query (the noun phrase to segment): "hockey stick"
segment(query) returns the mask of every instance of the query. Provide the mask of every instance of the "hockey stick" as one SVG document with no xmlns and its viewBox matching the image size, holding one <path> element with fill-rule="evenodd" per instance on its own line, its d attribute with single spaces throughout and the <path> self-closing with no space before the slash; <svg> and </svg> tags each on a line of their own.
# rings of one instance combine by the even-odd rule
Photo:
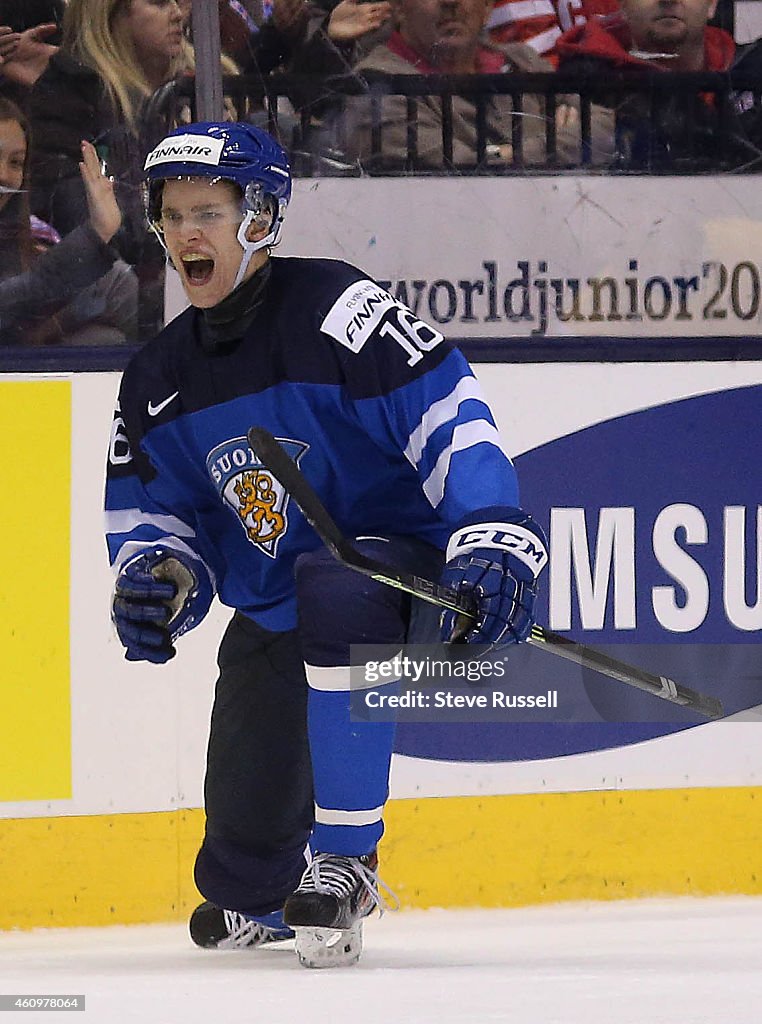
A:
<svg viewBox="0 0 762 1024">
<path fill-rule="evenodd" d="M 430 580 L 377 561 L 361 553 L 346 539 L 301 471 L 273 436 L 263 427 L 252 427 L 248 433 L 248 441 L 257 457 L 286 490 L 333 556 L 348 567 L 387 585 L 397 588 L 435 605 L 458 612 L 461 617 L 461 631 L 465 633 L 478 618 L 476 607 L 471 597 Z M 600 651 L 534 624 L 527 643 L 657 697 L 690 709 L 710 719 L 723 718 L 724 711 L 720 701 L 669 679 L 617 660 Z"/>
</svg>

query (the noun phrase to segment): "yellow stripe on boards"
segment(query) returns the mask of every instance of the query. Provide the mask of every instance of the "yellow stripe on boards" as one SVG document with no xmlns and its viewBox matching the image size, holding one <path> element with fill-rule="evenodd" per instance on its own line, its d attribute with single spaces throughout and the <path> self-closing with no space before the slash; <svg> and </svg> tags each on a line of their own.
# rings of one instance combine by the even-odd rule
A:
<svg viewBox="0 0 762 1024">
<path fill-rule="evenodd" d="M 400 897 L 403 908 L 452 907 L 509 907 L 570 900 L 601 900 L 669 895 L 760 894 L 759 851 L 762 846 L 762 788 L 740 787 L 453 798 L 391 801 L 386 813 L 387 831 L 381 847 L 381 877 Z M 202 810 L 176 812 L 0 821 L 1 929 L 185 920 L 199 898 L 192 881 L 193 858 L 203 833 Z"/>
<path fill-rule="evenodd" d="M 193 860 L 203 835 L 204 815 L 199 809 L 179 812 L 0 820 L 0 874 L 3 897 L 0 901 L 0 929 L 144 923 L 185 919 L 200 899 L 192 880 Z"/>
<path fill-rule="evenodd" d="M 398 801 L 388 807 L 384 875 L 405 904 L 419 907 L 450 906 L 506 907 L 572 900 L 602 900 L 676 894 L 762 893 L 759 851 L 762 840 L 762 787 L 638 790 Z"/>
<path fill-rule="evenodd" d="M 3 568 L 0 596 L 0 801 L 53 800 L 71 797 L 71 761 L 69 615 L 71 386 L 68 381 L 0 381 L 0 463 L 3 497 L 0 507 L 0 564 Z"/>
</svg>

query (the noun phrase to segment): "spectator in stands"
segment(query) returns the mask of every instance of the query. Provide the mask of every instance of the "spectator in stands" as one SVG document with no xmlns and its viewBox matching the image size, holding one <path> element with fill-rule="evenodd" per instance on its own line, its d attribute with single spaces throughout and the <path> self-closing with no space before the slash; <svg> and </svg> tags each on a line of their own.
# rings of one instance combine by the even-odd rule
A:
<svg viewBox="0 0 762 1024">
<path fill-rule="evenodd" d="M 192 58 L 184 38 L 181 10 L 175 0 L 69 0 L 64 16 L 62 46 L 30 94 L 29 111 L 35 142 L 32 166 L 32 210 L 65 235 L 86 218 L 86 198 L 78 168 L 82 137 L 94 143 L 109 175 L 115 178 L 117 196 L 125 221 L 114 242 L 125 260 L 137 269 L 141 284 L 141 332 L 147 335 L 162 325 L 164 252 L 146 229 L 142 203 L 141 178 L 145 153 L 166 133 L 168 113 L 151 114 L 150 97 L 189 66 Z"/>
<path fill-rule="evenodd" d="M 270 0 L 266 4 L 258 0 L 218 0 L 221 40 L 223 51 L 235 60 L 242 73 L 262 77 L 260 94 L 264 93 L 267 76 L 274 71 L 293 73 L 308 78 L 289 90 L 289 98 L 295 108 L 314 117 L 323 116 L 333 104 L 333 82 L 324 81 L 351 74 L 359 57 L 368 51 L 390 19 L 391 9 L 388 0 L 353 0 L 325 1 L 326 6 L 307 0 Z M 190 20 L 191 0 L 179 0 L 186 18 Z M 260 120 L 250 108 L 237 114 L 253 121 Z M 285 126 L 281 120 L 281 133 Z"/>
<path fill-rule="evenodd" d="M 236 63 L 242 73 L 265 75 L 278 68 L 296 71 L 331 74 L 348 69 L 355 62 L 358 42 L 370 36 L 388 20 L 390 13 L 389 0 L 341 0 L 328 8 L 302 0 L 272 0 L 266 4 L 249 0 L 218 0 L 222 48 Z M 190 22 L 192 0 L 178 0 L 186 22 Z"/>
<path fill-rule="evenodd" d="M 361 57 L 367 54 L 378 39 L 389 34 L 386 27 L 391 21 L 392 7 L 388 1 L 372 2 L 368 0 L 341 0 L 327 12 L 316 3 L 309 4 L 307 25 L 302 40 L 294 46 L 283 68 L 292 73 L 311 76 L 314 85 L 291 93 L 294 105 L 303 112 L 307 110 L 312 118 L 322 120 L 341 109 L 341 100 L 332 93 L 333 84 L 339 79 L 354 76 L 354 69 Z M 293 4 L 294 0 L 282 0 Z"/>
<path fill-rule="evenodd" d="M 285 62 L 294 46 L 301 42 L 306 32 L 308 19 L 307 6 L 302 0 L 272 0 L 264 11 L 262 3 L 245 3 L 240 0 L 217 0 L 219 16 L 221 45 L 223 51 L 234 60 L 242 73 L 247 74 L 266 73 Z M 186 23 L 191 28 L 192 0 L 178 0 Z"/>
<path fill-rule="evenodd" d="M 386 0 L 342 0 L 332 4 L 328 12 L 317 3 L 310 4 L 307 42 L 293 54 L 289 66 L 290 70 L 315 72 L 340 73 L 350 71 L 360 58 L 369 52 L 382 35 L 388 37 L 391 31 L 392 5 Z M 334 51 L 338 51 L 338 61 L 334 56 Z M 322 48 L 327 52 L 323 58 Z M 312 50 L 308 44 L 313 41 Z"/>
<path fill-rule="evenodd" d="M 386 43 L 375 48 L 355 69 L 359 72 L 373 71 L 404 75 L 419 74 L 463 75 L 525 71 L 549 71 L 553 68 L 526 45 L 518 43 L 495 47 L 482 44 L 482 32 L 490 7 L 489 0 L 393 0 L 396 29 Z M 392 169 L 406 166 L 408 147 L 407 105 L 404 96 L 383 95 L 381 101 L 382 152 L 373 153 L 373 108 L 367 95 L 348 99 L 344 129 L 347 155 L 368 170 Z M 523 141 L 520 154 L 512 151 L 513 102 L 510 96 L 497 94 L 486 98 L 486 164 L 499 167 L 543 164 L 547 161 L 545 100 L 535 95 L 525 95 L 520 113 Z M 417 100 L 417 157 L 413 165 L 422 168 L 441 168 L 448 164 L 443 151 L 441 99 L 428 95 Z M 452 113 L 452 166 L 472 169 L 477 163 L 477 105 L 469 99 L 455 95 Z M 560 102 L 556 122 L 556 158 L 560 165 L 576 165 L 581 159 L 577 109 Z"/>
<path fill-rule="evenodd" d="M 0 97 L 0 345 L 122 343 L 134 336 L 137 304 L 137 281 L 127 266 L 118 262 L 116 251 L 109 244 L 122 222 L 112 183 L 102 176 L 97 155 L 92 145 L 83 141 L 80 170 L 88 199 L 89 219 L 57 245 L 53 230 L 30 217 L 26 177 L 29 149 L 29 129 L 22 112 L 9 101 Z M 43 243 L 44 238 L 53 243 L 50 247 Z"/>
<path fill-rule="evenodd" d="M 726 31 L 707 25 L 715 12 L 717 0 L 621 0 L 621 16 L 605 22 L 593 20 L 565 34 L 557 45 L 561 68 L 591 78 L 595 99 L 616 110 L 616 148 L 621 165 L 629 169 L 748 169 L 762 167 L 762 111 L 758 92 L 730 93 L 721 99 L 712 94 L 681 91 L 678 87 L 651 95 L 646 82 L 642 92 L 616 96 L 606 89 L 606 75 L 613 70 L 656 72 L 744 71 L 762 81 L 762 44 L 758 41 L 739 47 Z"/>
</svg>

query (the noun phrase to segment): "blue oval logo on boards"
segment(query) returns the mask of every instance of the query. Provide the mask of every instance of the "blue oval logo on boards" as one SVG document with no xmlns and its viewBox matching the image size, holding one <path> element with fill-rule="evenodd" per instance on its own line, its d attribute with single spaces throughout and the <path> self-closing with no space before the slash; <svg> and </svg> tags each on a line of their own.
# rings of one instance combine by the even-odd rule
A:
<svg viewBox="0 0 762 1024">
<path fill-rule="evenodd" d="M 551 539 L 551 566 L 544 576 L 537 621 L 580 642 L 603 648 L 614 656 L 722 699 L 727 714 L 760 704 L 762 692 L 762 654 L 757 642 L 762 624 L 762 573 L 759 468 L 762 463 L 762 386 L 756 385 L 689 398 L 614 418 L 557 439 L 528 452 L 516 459 L 523 506 L 545 527 Z M 627 745 L 703 723 L 706 719 L 525 644 L 510 653 L 510 677 L 519 693 L 522 679 L 559 690 L 564 720 L 557 723 L 398 723 L 395 751 L 417 757 L 457 761 L 508 761 L 531 760 Z"/>
</svg>

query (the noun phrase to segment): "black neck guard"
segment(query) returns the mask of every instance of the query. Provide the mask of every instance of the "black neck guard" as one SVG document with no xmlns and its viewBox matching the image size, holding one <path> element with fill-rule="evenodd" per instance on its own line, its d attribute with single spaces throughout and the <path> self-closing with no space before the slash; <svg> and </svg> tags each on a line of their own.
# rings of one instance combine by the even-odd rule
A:
<svg viewBox="0 0 762 1024">
<path fill-rule="evenodd" d="M 271 266 L 269 258 L 250 278 L 244 281 L 219 303 L 215 306 L 201 311 L 200 338 L 203 349 L 212 354 L 220 352 L 230 347 L 241 339 L 255 318 L 264 299 L 271 272 Z"/>
</svg>

